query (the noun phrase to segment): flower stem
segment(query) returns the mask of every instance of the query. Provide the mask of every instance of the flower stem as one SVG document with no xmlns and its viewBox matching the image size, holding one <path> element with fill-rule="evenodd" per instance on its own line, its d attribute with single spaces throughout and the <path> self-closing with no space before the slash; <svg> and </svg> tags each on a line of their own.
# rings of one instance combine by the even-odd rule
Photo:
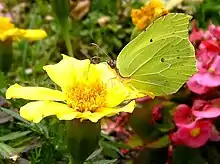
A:
<svg viewBox="0 0 220 164">
<path fill-rule="evenodd" d="M 66 46 L 68 51 L 68 55 L 74 57 L 73 50 L 71 43 L 71 41 L 69 35 L 69 29 L 70 28 L 66 27 L 62 29 L 63 32 L 62 33 Z"/>
<path fill-rule="evenodd" d="M 87 159 L 89 155 L 91 155 L 96 148 L 97 148 L 99 140 L 101 129 L 101 127 L 100 122 L 94 123 L 87 120 L 81 121 L 78 119 L 73 119 L 75 120 L 67 121 L 66 120 L 67 132 L 66 138 L 67 140 L 67 146 L 70 154 L 70 158 L 71 158 L 69 163 L 72 164 L 83 164 L 86 159 Z"/>
</svg>

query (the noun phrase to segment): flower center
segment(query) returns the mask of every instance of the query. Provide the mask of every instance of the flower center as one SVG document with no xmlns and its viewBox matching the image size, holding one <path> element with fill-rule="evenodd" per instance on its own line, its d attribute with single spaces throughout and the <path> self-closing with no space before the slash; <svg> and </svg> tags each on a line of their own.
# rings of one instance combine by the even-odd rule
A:
<svg viewBox="0 0 220 164">
<path fill-rule="evenodd" d="M 87 82 L 82 83 L 82 82 L 74 84 L 75 85 L 68 89 L 67 89 L 65 93 L 66 93 L 66 97 L 67 103 L 70 107 L 75 109 L 79 111 L 80 112 L 88 111 L 93 112 L 97 109 L 105 106 L 106 98 L 106 94 L 107 92 L 106 87 L 103 83 L 95 81 L 91 83 Z"/>
<path fill-rule="evenodd" d="M 200 128 L 195 128 L 190 131 L 192 132 L 190 132 L 192 137 L 197 137 L 200 133 Z"/>
</svg>

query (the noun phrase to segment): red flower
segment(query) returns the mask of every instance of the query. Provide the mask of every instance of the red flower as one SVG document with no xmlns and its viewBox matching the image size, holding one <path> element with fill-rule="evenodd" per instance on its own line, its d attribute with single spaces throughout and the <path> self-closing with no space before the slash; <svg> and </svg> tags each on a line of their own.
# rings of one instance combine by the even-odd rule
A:
<svg viewBox="0 0 220 164">
<path fill-rule="evenodd" d="M 190 108 L 186 105 L 185 104 L 181 104 L 177 106 L 175 111 L 173 117 L 175 123 L 178 127 L 183 126 L 187 124 L 189 124 L 193 122 L 195 118 L 192 114 L 192 112 Z"/>
<path fill-rule="evenodd" d="M 180 145 L 185 145 L 192 148 L 197 148 L 203 146 L 209 139 L 212 133 L 212 125 L 210 121 L 206 120 L 198 120 L 193 123 L 189 124 L 191 125 L 187 127 L 179 127 L 178 130 L 170 135 L 170 138 L 173 143 L 173 144 Z"/>
</svg>

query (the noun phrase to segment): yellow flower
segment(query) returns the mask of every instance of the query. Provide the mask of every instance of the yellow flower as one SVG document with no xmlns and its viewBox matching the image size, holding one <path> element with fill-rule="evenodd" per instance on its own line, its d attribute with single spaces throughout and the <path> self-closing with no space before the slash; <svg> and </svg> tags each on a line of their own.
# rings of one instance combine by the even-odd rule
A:
<svg viewBox="0 0 220 164">
<path fill-rule="evenodd" d="M 108 116 L 112 116 L 121 112 L 133 112 L 135 105 L 135 100 L 130 101 L 127 105 L 118 107 L 124 101 L 131 97 L 132 92 L 125 87 L 123 83 L 118 79 L 109 66 L 105 63 L 95 64 L 91 64 L 89 60 L 78 60 L 74 58 L 63 55 L 63 59 L 57 64 L 44 66 L 43 68 L 49 76 L 61 89 L 61 91 L 42 87 L 23 87 L 17 84 L 15 84 L 8 88 L 6 95 L 6 99 L 15 98 L 21 98 L 29 100 L 36 100 L 38 101 L 31 102 L 21 107 L 20 114 L 23 118 L 36 123 L 40 122 L 43 118 L 52 115 L 56 115 L 61 120 L 71 120 L 75 118 L 83 120 L 87 119 L 93 122 L 96 122 L 103 117 Z"/>
<path fill-rule="evenodd" d="M 36 29 L 28 29 L 28 30 L 16 28 L 10 21 L 10 18 L 0 16 L 0 41 L 11 40 L 16 40 L 24 38 L 30 40 L 37 40 L 45 38 L 47 35 L 45 31 L 44 30 Z"/>
<path fill-rule="evenodd" d="M 144 29 L 155 20 L 159 17 L 168 13 L 168 10 L 166 9 L 162 0 L 152 0 L 149 2 L 144 6 L 139 9 L 132 9 L 131 14 L 132 21 L 135 25 L 138 30 L 142 30 Z"/>
</svg>

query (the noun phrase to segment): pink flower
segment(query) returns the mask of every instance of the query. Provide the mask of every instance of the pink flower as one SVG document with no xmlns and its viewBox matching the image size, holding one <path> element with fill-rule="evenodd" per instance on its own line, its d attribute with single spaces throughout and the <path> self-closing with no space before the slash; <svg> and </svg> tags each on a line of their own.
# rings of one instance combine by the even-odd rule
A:
<svg viewBox="0 0 220 164">
<path fill-rule="evenodd" d="M 212 40 L 206 40 L 208 41 L 204 41 L 200 44 L 199 49 L 196 55 L 197 59 L 197 67 L 199 71 L 199 72 L 192 76 L 188 82 L 187 83 L 188 88 L 192 91 L 198 94 L 203 94 L 205 93 L 210 89 L 214 87 L 216 87 L 220 85 L 220 58 L 219 53 L 220 55 L 220 47 Z"/>
<path fill-rule="evenodd" d="M 192 42 L 194 42 L 198 40 L 202 40 L 204 33 L 204 31 L 200 29 L 199 30 L 196 26 L 196 22 L 194 21 L 196 20 L 192 21 L 192 27 L 193 25 L 192 32 L 190 35 L 189 40 Z"/>
<path fill-rule="evenodd" d="M 219 39 L 220 39 L 220 26 L 216 26 L 212 24 L 210 24 L 208 28 L 208 29 L 214 38 Z"/>
<path fill-rule="evenodd" d="M 220 50 L 217 44 L 212 40 L 205 40 L 207 41 L 202 41 L 200 45 L 199 44 L 199 48 L 196 53 L 197 63 L 197 67 L 200 72 L 207 72 L 210 66 L 210 65 L 215 57 L 219 55 Z"/>
<path fill-rule="evenodd" d="M 220 45 L 218 39 L 220 39 L 220 26 L 216 26 L 212 24 L 209 25 L 208 30 L 209 31 L 204 32 L 203 30 L 196 28 L 195 23 L 194 21 L 193 23 L 193 28 L 190 37 L 191 42 L 200 41 L 199 44 L 198 48 L 196 51 L 197 66 L 198 72 L 190 78 L 190 79 L 187 83 L 188 88 L 193 92 L 197 93 L 198 94 L 203 94 L 207 92 L 212 88 L 219 86 L 220 86 Z"/>
<path fill-rule="evenodd" d="M 176 125 L 176 126 L 180 127 L 193 122 L 195 118 L 192 114 L 192 112 L 190 108 L 186 105 L 185 104 L 181 104 L 177 106 L 175 111 L 173 115 L 173 119 Z"/>
<path fill-rule="evenodd" d="M 203 94 L 209 91 L 211 88 L 203 85 L 199 83 L 199 82 L 196 76 L 195 77 L 196 73 L 195 75 L 191 77 L 187 83 L 188 88 L 193 92 L 199 94 Z"/>
<path fill-rule="evenodd" d="M 212 125 L 210 121 L 206 120 L 198 120 L 194 122 L 196 123 L 192 123 L 191 126 L 185 127 L 179 127 L 178 130 L 170 135 L 170 138 L 173 143 L 177 145 L 185 145 L 192 148 L 197 148 L 203 146 L 209 139 L 211 135 L 212 131 Z"/>
<path fill-rule="evenodd" d="M 214 118 L 220 116 L 220 108 L 213 106 L 211 102 L 206 101 L 202 100 L 195 100 L 193 104 L 192 111 L 193 115 L 199 118 Z"/>
</svg>

